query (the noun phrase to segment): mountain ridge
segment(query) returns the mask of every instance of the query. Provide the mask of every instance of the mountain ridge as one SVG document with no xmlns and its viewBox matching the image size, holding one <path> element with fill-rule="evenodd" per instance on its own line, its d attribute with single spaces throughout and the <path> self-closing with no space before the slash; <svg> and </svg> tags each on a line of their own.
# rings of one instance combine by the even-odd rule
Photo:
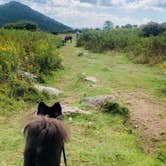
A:
<svg viewBox="0 0 166 166">
<path fill-rule="evenodd" d="M 16 1 L 11 1 L 11 2 L 4 4 L 0 5 L 0 26 L 2 26 L 6 24 L 7 23 L 11 23 L 19 21 L 31 21 L 37 23 L 41 30 L 51 32 L 62 32 L 71 31 L 72 29 L 72 28 L 57 21 L 33 9 L 26 5 Z"/>
</svg>

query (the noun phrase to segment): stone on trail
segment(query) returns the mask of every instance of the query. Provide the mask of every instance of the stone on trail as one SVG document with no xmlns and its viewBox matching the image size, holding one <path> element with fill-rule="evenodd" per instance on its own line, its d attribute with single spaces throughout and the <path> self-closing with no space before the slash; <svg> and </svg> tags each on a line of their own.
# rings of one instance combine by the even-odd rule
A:
<svg viewBox="0 0 166 166">
<path fill-rule="evenodd" d="M 107 100 L 115 100 L 115 98 L 113 96 L 109 95 L 101 95 L 97 96 L 84 98 L 82 101 L 82 104 L 93 107 L 98 108 L 100 106 L 101 106 L 102 103 Z"/>
<path fill-rule="evenodd" d="M 40 91 L 44 91 L 52 95 L 58 96 L 64 92 L 55 88 L 49 87 L 38 85 L 35 84 L 34 87 Z"/>
<path fill-rule="evenodd" d="M 92 114 L 88 111 L 82 110 L 76 107 L 72 107 L 64 105 L 62 105 L 62 110 L 64 114 L 69 113 L 74 113 L 87 114 Z"/>
<path fill-rule="evenodd" d="M 90 77 L 85 77 L 84 80 L 87 81 L 94 83 L 97 83 L 98 80 L 94 77 L 88 76 Z"/>
<path fill-rule="evenodd" d="M 166 75 L 166 70 L 162 73 L 165 75 Z"/>
</svg>

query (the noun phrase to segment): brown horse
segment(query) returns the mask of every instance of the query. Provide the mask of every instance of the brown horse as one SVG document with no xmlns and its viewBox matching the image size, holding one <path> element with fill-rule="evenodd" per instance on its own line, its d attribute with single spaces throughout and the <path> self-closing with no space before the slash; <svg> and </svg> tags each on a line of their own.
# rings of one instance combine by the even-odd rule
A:
<svg viewBox="0 0 166 166">
<path fill-rule="evenodd" d="M 69 41 L 72 43 L 72 36 L 65 36 L 64 40 L 65 44 L 68 40 Z"/>
<path fill-rule="evenodd" d="M 64 142 L 67 141 L 68 137 L 68 133 L 66 128 L 63 122 L 63 120 L 59 120 L 54 118 L 52 118 L 45 116 L 41 116 L 37 115 L 39 116 L 34 116 L 25 127 L 24 129 L 24 133 L 26 140 L 26 142 L 24 154 L 24 166 L 60 166 L 60 164 L 61 152 L 64 145 Z"/>
</svg>

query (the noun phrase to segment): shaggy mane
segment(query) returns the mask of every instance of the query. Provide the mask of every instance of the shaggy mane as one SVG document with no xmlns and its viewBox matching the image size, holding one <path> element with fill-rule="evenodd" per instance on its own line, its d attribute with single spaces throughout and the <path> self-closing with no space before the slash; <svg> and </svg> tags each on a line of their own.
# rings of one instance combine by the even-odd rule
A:
<svg viewBox="0 0 166 166">
<path fill-rule="evenodd" d="M 68 134 L 67 129 L 62 120 L 58 120 L 54 118 L 49 118 L 45 116 L 35 116 L 31 118 L 31 119 L 25 127 L 24 130 L 24 134 L 27 141 L 28 142 L 31 140 L 35 139 L 38 143 L 42 144 L 46 144 L 45 145 L 49 143 L 54 142 L 57 144 L 61 144 L 67 141 L 68 139 Z"/>
</svg>

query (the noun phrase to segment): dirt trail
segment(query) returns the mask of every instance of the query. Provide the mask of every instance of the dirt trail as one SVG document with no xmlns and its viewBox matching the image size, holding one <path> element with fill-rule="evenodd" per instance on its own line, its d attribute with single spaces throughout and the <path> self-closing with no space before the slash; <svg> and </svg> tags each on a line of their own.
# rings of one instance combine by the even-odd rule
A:
<svg viewBox="0 0 166 166">
<path fill-rule="evenodd" d="M 153 153 L 166 135 L 166 102 L 160 102 L 152 98 L 152 95 L 146 93 L 140 88 L 130 93 L 121 91 L 111 94 L 119 101 L 127 104 L 130 110 L 130 119 L 126 122 L 133 125 L 140 134 L 143 142 L 143 147 L 147 153 Z M 138 77 L 143 77 L 148 76 L 147 80 L 143 80 L 138 87 L 146 88 L 145 85 L 149 85 L 150 90 L 154 90 L 152 89 L 157 87 L 149 83 L 152 78 L 154 78 L 156 82 L 156 78 L 159 79 L 156 74 L 155 75 L 156 70 L 154 70 L 154 75 L 149 69 L 145 68 L 147 73 L 144 75 L 142 75 L 143 70 L 138 64 L 136 67 L 136 71 L 133 71 L 133 67 L 130 63 L 124 64 L 124 62 L 118 59 L 114 61 L 114 68 L 112 65 L 112 71 L 114 72 L 113 76 L 111 80 L 115 78 L 112 82 L 112 87 L 109 83 L 108 88 L 118 87 L 118 85 L 122 87 L 123 86 L 123 81 L 130 81 L 129 85 L 131 85 L 131 90 L 134 86 L 135 90 L 135 83 L 131 84 L 130 82 L 133 81 L 136 83 L 141 79 Z M 65 64 L 70 70 L 71 66 L 70 63 L 74 63 L 71 60 L 71 56 L 76 59 L 75 63 L 81 64 L 79 60 L 81 59 L 77 60 L 78 56 L 78 52 L 85 52 L 81 49 L 75 48 L 73 44 L 71 45 L 67 45 L 62 51 L 66 58 L 65 60 Z M 79 98 L 79 94 L 78 96 L 70 95 L 68 98 L 64 99 L 65 103 L 69 104 L 76 102 Z M 75 71 L 80 70 L 77 65 L 72 65 L 72 70 Z M 106 65 L 103 60 L 103 64 L 99 63 L 96 58 L 96 60 L 92 62 L 94 66 L 94 64 Z M 128 72 L 132 70 L 135 74 L 131 76 L 133 77 L 128 77 Z M 93 76 L 94 71 L 89 68 L 93 66 L 87 66 L 87 68 Z M 61 87 L 66 87 L 65 83 L 64 78 L 60 86 Z M 103 81 L 108 81 L 109 77 L 105 77 Z M 114 81 L 117 81 L 117 87 L 114 83 Z M 124 85 L 128 88 L 130 88 L 125 83 Z M 84 57 L 84 63 L 87 61 Z M 72 53 L 68 56 L 68 52 Z M 122 77 L 118 76 L 122 74 Z M 127 77 L 125 80 L 123 77 Z M 101 80 L 98 77 L 96 78 Z M 67 82 L 70 83 L 70 80 Z M 100 71 L 98 70 L 94 72 Z M 129 78 L 129 80 L 126 79 Z"/>
<path fill-rule="evenodd" d="M 150 96 L 146 94 L 142 91 L 137 91 L 130 93 L 118 92 L 118 93 L 114 95 L 119 99 L 126 103 L 129 107 L 131 111 L 130 113 L 130 117 L 128 122 L 132 124 L 139 132 L 144 144 L 143 147 L 147 153 L 152 153 L 154 152 L 156 148 L 162 140 L 166 133 L 166 104 L 154 101 Z"/>
</svg>

